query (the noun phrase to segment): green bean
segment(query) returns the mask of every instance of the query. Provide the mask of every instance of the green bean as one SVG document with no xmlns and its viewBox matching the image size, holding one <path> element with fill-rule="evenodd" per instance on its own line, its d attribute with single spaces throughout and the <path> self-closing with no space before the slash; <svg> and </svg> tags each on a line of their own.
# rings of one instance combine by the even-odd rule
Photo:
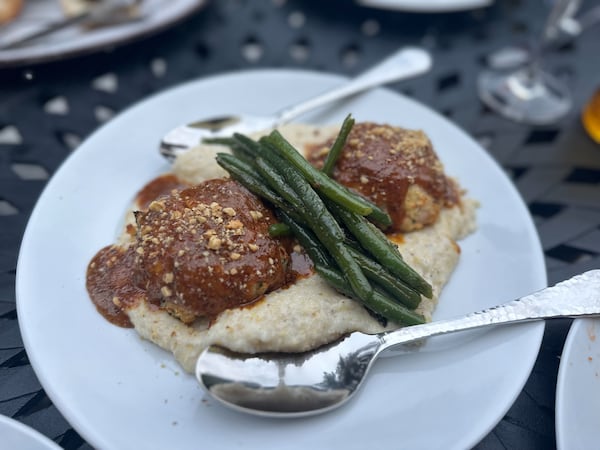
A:
<svg viewBox="0 0 600 450">
<path fill-rule="evenodd" d="M 236 144 L 236 141 L 231 137 L 215 137 L 213 138 L 206 138 L 202 140 L 202 143 L 206 144 L 215 145 L 220 145 L 230 147 Z"/>
<path fill-rule="evenodd" d="M 372 287 L 360 267 L 352 257 L 344 243 L 344 233 L 319 196 L 300 173 L 291 166 L 283 166 L 283 174 L 286 180 L 304 204 L 305 210 L 303 217 L 317 237 L 336 262 L 350 283 L 355 294 L 361 299 L 369 299 L 372 294 Z"/>
<path fill-rule="evenodd" d="M 315 189 L 317 189 L 332 200 L 341 203 L 347 208 L 361 215 L 369 215 L 373 210 L 372 205 L 364 199 L 352 193 L 348 189 L 334 181 L 326 175 L 315 168 L 276 130 L 268 136 L 260 139 L 261 141 L 271 144 L 278 152 L 285 159 L 296 167 Z"/>
<path fill-rule="evenodd" d="M 335 140 L 327 155 L 322 168 L 321 171 L 331 177 L 333 169 L 343 149 L 349 134 L 355 122 L 351 115 L 348 115 L 345 119 Z"/>
<path fill-rule="evenodd" d="M 425 320 L 423 316 L 394 301 L 378 290 L 375 290 L 369 299 L 357 299 L 370 309 L 395 322 L 406 325 L 415 325 L 424 323 Z M 356 296 L 348 286 L 348 279 L 341 273 L 338 270 L 320 265 L 315 265 L 315 271 L 336 289 L 343 294 L 356 299 Z"/>
<path fill-rule="evenodd" d="M 236 174 L 240 172 L 257 184 L 262 184 L 259 172 L 249 163 L 239 158 L 234 155 L 227 153 L 217 153 L 215 158 L 216 162 L 228 172 L 233 169 Z"/>
<path fill-rule="evenodd" d="M 349 248 L 350 252 L 369 280 L 378 285 L 396 300 L 404 304 L 407 308 L 414 309 L 418 306 L 421 301 L 421 297 L 419 293 L 408 287 L 399 280 L 395 278 L 380 265 L 356 249 L 347 245 Z M 313 233 L 282 212 L 278 212 L 278 218 L 288 225 L 291 232 L 308 254 L 314 265 L 329 266 L 333 263 L 328 256 L 327 252 Z"/>
<path fill-rule="evenodd" d="M 431 297 L 431 288 L 416 272 L 406 265 L 397 249 L 378 228 L 362 215 L 368 209 L 373 212 L 370 202 L 351 192 L 311 166 L 283 137 L 277 139 L 278 132 L 273 132 L 270 136 L 257 142 L 242 135 L 234 136 L 232 146 L 243 148 L 238 156 L 222 153 L 217 155 L 217 162 L 229 172 L 231 176 L 252 192 L 273 204 L 277 209 L 277 214 L 282 223 L 271 225 L 270 232 L 277 236 L 291 231 L 305 249 L 313 262 L 324 274 L 328 270 L 338 274 L 350 296 L 357 298 L 374 311 L 392 320 L 408 323 L 421 323 L 423 318 L 397 302 L 402 301 L 414 309 L 421 297 L 410 288 Z M 338 220 L 342 221 L 359 243 L 349 246 L 348 239 Z M 295 163 L 297 156 L 310 166 L 309 176 Z M 322 179 L 340 196 L 329 196 L 323 188 Z M 346 209 L 347 205 L 362 205 L 362 213 Z M 411 287 L 406 287 L 392 276 L 389 271 L 403 280 Z M 378 263 L 360 252 L 365 250 L 369 251 Z M 310 178 L 315 171 L 323 178 Z M 361 247 L 358 251 L 350 246 Z M 317 190 L 324 196 L 325 200 L 321 198 Z M 288 157 L 292 151 L 295 156 Z M 390 298 L 390 294 L 397 299 Z"/>
<path fill-rule="evenodd" d="M 349 247 L 350 252 L 365 274 L 368 279 L 391 295 L 393 299 L 399 301 L 409 308 L 414 309 L 420 304 L 421 300 L 420 294 L 406 285 L 401 281 L 393 276 L 382 266 L 354 248 Z"/>
<path fill-rule="evenodd" d="M 391 276 L 383 267 L 365 255 L 355 248 L 349 247 L 350 253 L 360 266 L 367 277 L 374 283 L 380 286 L 391 295 L 396 300 L 401 302 L 410 309 L 416 308 L 419 304 L 421 300 L 420 294 L 406 286 L 400 281 Z M 312 232 L 296 222 L 284 213 L 278 213 L 280 219 L 289 226 L 291 232 L 297 239 L 300 244 L 307 252 L 309 256 L 315 265 L 330 266 L 332 263 L 326 251 Z"/>
<path fill-rule="evenodd" d="M 234 141 L 239 145 L 244 148 L 247 153 L 254 156 L 254 158 L 258 157 L 262 151 L 258 142 L 242 134 L 238 133 L 234 133 L 233 136 Z"/>
<path fill-rule="evenodd" d="M 392 221 L 389 215 L 379 207 L 363 197 L 351 191 L 311 165 L 279 132 L 276 129 L 267 136 L 260 139 L 260 141 L 269 144 L 281 156 L 297 168 L 315 189 L 331 200 L 358 214 L 371 217 L 377 223 L 384 227 L 391 225 Z"/>
<path fill-rule="evenodd" d="M 369 280 L 379 286 L 389 294 L 396 300 L 399 301 L 409 308 L 414 309 L 420 304 L 421 298 L 419 293 L 405 285 L 399 280 L 395 278 L 382 266 L 365 255 L 358 248 L 353 248 L 352 244 L 348 244 L 348 239 L 346 239 L 346 244 L 351 254 L 359 265 L 366 276 Z M 281 220 L 288 225 L 291 232 L 297 239 L 300 244 L 306 251 L 315 265 L 330 266 L 332 263 L 326 251 L 312 232 L 296 222 L 284 213 L 277 213 Z"/>
<path fill-rule="evenodd" d="M 282 210 L 277 211 L 278 216 L 288 227 L 309 256 L 314 265 L 320 264 L 323 265 L 328 266 L 332 264 L 331 259 L 326 251 L 313 233 Z"/>
<path fill-rule="evenodd" d="M 242 145 L 232 137 L 223 137 L 221 138 L 207 138 L 202 141 L 203 143 L 208 144 L 220 145 L 225 146 L 230 148 L 232 154 L 245 161 L 250 163 L 254 160 L 254 155 L 248 151 L 246 147 Z"/>
<path fill-rule="evenodd" d="M 275 223 L 270 225 L 268 230 L 271 237 L 289 236 L 292 233 L 290 228 L 287 224 L 283 223 Z"/>
<path fill-rule="evenodd" d="M 279 171 L 268 161 L 261 157 L 255 158 L 255 164 L 258 171 L 269 185 L 273 189 L 279 193 L 283 198 L 291 204 L 294 209 L 302 211 L 303 205 L 301 200 L 293 189 L 287 183 Z"/>
<path fill-rule="evenodd" d="M 242 160 L 233 155 L 225 153 L 218 153 L 216 157 L 217 163 L 227 171 L 233 179 L 237 181 L 249 190 L 249 191 L 273 204 L 278 208 L 284 210 L 298 222 L 305 223 L 303 219 L 297 214 L 285 200 L 285 199 L 268 187 L 262 180 L 259 173 L 251 166 Z"/>
<path fill-rule="evenodd" d="M 371 253 L 374 258 L 382 265 L 412 288 L 428 298 L 432 298 L 432 289 L 430 284 L 425 281 L 422 277 L 403 260 L 401 255 L 396 246 L 376 227 L 363 217 L 359 215 L 346 210 L 338 205 L 330 203 L 329 206 L 336 215 L 346 226 L 353 236 L 357 239 L 364 249 Z"/>
<path fill-rule="evenodd" d="M 303 216 L 316 234 L 315 224 L 318 223 L 325 228 L 333 240 L 343 241 L 345 237 L 345 233 L 338 223 L 328 210 L 323 201 L 306 180 L 296 169 L 296 168 L 280 157 L 272 152 L 267 148 L 259 159 L 263 159 L 271 165 L 273 169 L 283 177 L 282 184 L 274 184 L 270 187 L 277 192 L 284 198 L 289 195 L 288 201 L 293 204 L 297 213 Z"/>
<path fill-rule="evenodd" d="M 345 244 L 353 258 L 355 259 L 368 279 L 392 295 L 395 300 L 399 301 L 412 310 L 417 307 L 421 300 L 420 294 L 392 276 L 385 268 L 362 253 L 359 244 L 355 242 L 349 242 L 347 237 Z M 280 219 L 289 226 L 291 233 L 295 236 L 302 247 L 304 247 L 314 264 L 318 264 L 326 266 L 332 263 L 326 251 L 312 232 L 296 222 L 284 213 L 281 213 Z"/>
<path fill-rule="evenodd" d="M 369 214 L 367 216 L 370 221 L 374 223 L 379 227 L 384 230 L 389 227 L 393 223 L 391 218 L 388 213 L 378 206 L 373 203 L 373 211 Z"/>
</svg>

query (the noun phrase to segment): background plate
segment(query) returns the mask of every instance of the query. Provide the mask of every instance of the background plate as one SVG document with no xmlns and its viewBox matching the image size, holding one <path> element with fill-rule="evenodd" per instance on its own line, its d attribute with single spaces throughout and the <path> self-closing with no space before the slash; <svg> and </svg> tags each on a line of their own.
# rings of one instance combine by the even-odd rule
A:
<svg viewBox="0 0 600 450">
<path fill-rule="evenodd" d="M 543 333 L 543 323 L 531 323 L 431 340 L 420 353 L 379 360 L 360 394 L 344 408 L 316 417 L 285 421 L 247 416 L 224 408 L 206 398 L 193 377 L 182 372 L 170 355 L 140 338 L 133 331 L 112 326 L 97 313 L 85 292 L 85 268 L 98 249 L 114 241 L 123 215 L 136 191 L 148 180 L 170 168 L 158 152 L 159 139 L 174 126 L 204 117 L 234 112 L 268 113 L 337 85 L 344 78 L 319 73 L 282 70 L 264 70 L 223 75 L 188 83 L 145 100 L 110 121 L 80 146 L 51 179 L 33 211 L 21 246 L 17 274 L 17 310 L 23 339 L 30 361 L 47 393 L 76 430 L 97 448 L 196 448 L 200 445 L 221 448 L 297 449 L 343 447 L 347 449 L 382 448 L 467 448 L 473 446 L 498 422 L 520 392 L 535 361 Z M 423 129 L 430 137 L 449 174 L 457 176 L 470 195 L 481 201 L 478 232 L 461 242 L 462 254 L 458 268 L 443 294 L 435 318 L 447 318 L 501 303 L 546 286 L 546 272 L 538 237 L 525 205 L 504 173 L 472 139 L 446 119 L 422 105 L 382 88 L 302 119 L 311 123 L 341 122 L 349 111 L 359 120 L 372 120 Z"/>
<path fill-rule="evenodd" d="M 59 446 L 51 440 L 37 431 L 21 422 L 0 414 L 0 435 L 2 438 L 2 447 L 7 449 L 24 450 L 60 450 Z"/>
<path fill-rule="evenodd" d="M 597 448 L 600 441 L 600 429 L 598 425 L 598 418 L 600 414 L 600 343 L 598 339 L 600 332 L 600 319 L 578 319 L 573 322 L 564 346 L 559 369 L 557 384 L 556 409 L 556 429 L 557 447 L 564 450 Z"/>
<path fill-rule="evenodd" d="M 357 0 L 358 3 L 364 6 L 391 10 L 406 11 L 426 13 L 433 13 L 452 12 L 487 7 L 493 4 L 494 0 Z"/>
<path fill-rule="evenodd" d="M 0 67 L 49 61 L 100 50 L 107 50 L 120 44 L 128 42 L 172 25 L 198 9 L 205 4 L 207 0 L 144 0 L 140 8 L 145 17 L 143 20 L 107 27 L 99 28 L 92 31 L 84 31 L 76 26 L 57 32 L 18 48 L 6 50 L 0 50 Z M 13 37 L 20 36 L 28 31 L 44 28 L 44 24 L 65 18 L 58 0 L 38 0 L 36 1 L 26 1 L 20 15 L 13 21 L 1 28 L 0 43 L 11 41 Z"/>
</svg>

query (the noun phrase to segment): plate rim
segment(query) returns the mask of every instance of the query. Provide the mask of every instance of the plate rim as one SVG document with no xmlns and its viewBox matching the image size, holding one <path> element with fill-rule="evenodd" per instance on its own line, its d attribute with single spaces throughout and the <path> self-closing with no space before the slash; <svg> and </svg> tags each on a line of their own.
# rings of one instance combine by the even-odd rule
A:
<svg viewBox="0 0 600 450">
<path fill-rule="evenodd" d="M 564 417 L 567 413 L 563 404 L 566 395 L 565 391 L 569 375 L 574 369 L 569 366 L 568 361 L 582 338 L 585 331 L 586 324 L 595 324 L 600 330 L 600 317 L 590 317 L 588 318 L 577 318 L 573 320 L 569 327 L 568 333 L 562 348 L 557 378 L 555 397 L 555 434 L 557 449 L 569 449 L 569 436 L 573 433 L 569 433 L 564 429 L 565 421 Z"/>
<path fill-rule="evenodd" d="M 245 76 L 250 73 L 260 77 L 265 75 L 292 76 L 298 75 L 315 77 L 315 79 L 329 78 L 342 81 L 348 78 L 338 74 L 311 70 L 284 68 L 258 68 L 247 70 L 233 70 L 191 80 L 158 91 L 134 103 L 119 113 L 110 121 L 99 127 L 86 138 L 82 145 L 94 139 L 96 135 L 118 122 L 120 116 L 145 108 L 146 104 L 155 101 L 159 97 L 172 95 L 179 91 L 184 91 L 196 84 L 222 82 L 226 78 Z M 449 125 L 461 134 L 461 138 L 469 140 L 478 147 L 482 156 L 489 160 L 490 164 L 520 203 L 526 210 L 526 204 L 512 181 L 508 178 L 494 158 L 461 127 L 440 114 L 430 106 L 388 88 L 377 88 L 426 110 Z M 532 322 L 520 325 L 535 334 L 530 340 L 532 354 L 526 366 L 526 375 L 515 387 L 513 395 L 507 398 L 505 406 L 499 410 L 499 417 L 486 429 L 482 429 L 478 434 L 480 440 L 495 427 L 520 394 L 530 375 L 539 353 L 544 332 L 544 322 Z M 85 158 L 85 148 L 78 148 L 78 150 L 65 158 L 44 188 L 34 207 L 23 236 L 22 243 L 29 237 L 31 223 L 38 212 L 38 206 L 43 200 L 47 191 L 51 190 L 56 179 L 78 158 Z M 531 216 L 528 215 L 527 226 L 530 236 L 535 240 L 530 243 L 536 248 L 536 257 L 539 261 L 535 268 L 539 272 L 536 276 L 541 284 L 547 285 L 547 273 L 540 238 Z M 71 409 L 64 403 L 58 394 L 49 389 L 48 394 L 61 413 L 68 417 L 70 423 L 80 423 Z M 19 268 L 21 259 L 25 246 L 22 245 L 18 256 L 16 281 L 17 315 L 21 317 L 22 302 L 20 300 L 19 287 L 22 283 Z M 38 371 L 38 362 L 34 356 L 30 361 L 43 386 L 46 387 L 48 381 Z M 23 328 L 21 319 L 19 325 L 26 350 L 30 347 L 30 337 Z M 91 439 L 94 434 L 86 430 L 86 439 Z M 477 444 L 477 440 L 470 444 Z"/>
<path fill-rule="evenodd" d="M 387 0 L 355 0 L 362 6 L 392 11 L 404 11 L 414 13 L 434 13 L 455 12 L 466 11 L 475 9 L 479 9 L 491 6 L 495 0 L 453 0 L 450 2 L 439 2 L 429 3 L 428 1 L 414 0 L 397 0 L 393 1 Z"/>
<path fill-rule="evenodd" d="M 23 422 L 6 415 L 0 413 L 0 428 L 5 427 L 19 433 L 20 435 L 25 436 L 32 441 L 30 445 L 37 444 L 35 448 L 41 450 L 45 449 L 50 450 L 61 450 L 60 446 L 48 437 L 36 429 Z"/>
</svg>

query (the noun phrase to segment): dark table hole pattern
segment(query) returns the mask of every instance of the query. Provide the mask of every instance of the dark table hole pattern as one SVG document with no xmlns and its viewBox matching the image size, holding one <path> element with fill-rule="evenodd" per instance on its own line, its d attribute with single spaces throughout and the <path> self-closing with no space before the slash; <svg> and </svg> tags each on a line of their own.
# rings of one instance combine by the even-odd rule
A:
<svg viewBox="0 0 600 450">
<path fill-rule="evenodd" d="M 597 170 L 585 168 L 581 168 L 575 167 L 571 172 L 565 179 L 565 182 L 573 182 L 591 184 L 600 184 L 600 169 Z"/>
<path fill-rule="evenodd" d="M 241 46 L 241 51 L 243 56 L 247 61 L 251 63 L 255 63 L 259 61 L 263 55 L 264 51 L 264 44 L 260 40 L 253 36 L 249 36 Z"/>
<path fill-rule="evenodd" d="M 560 134 L 560 130 L 555 128 L 548 128 L 542 129 L 534 130 L 528 135 L 523 145 L 540 144 L 550 144 L 556 140 Z"/>
<path fill-rule="evenodd" d="M 49 174 L 47 170 L 42 166 L 38 164 L 22 163 L 12 163 L 11 166 L 12 171 L 20 178 L 24 180 L 45 180 L 49 178 Z"/>
<path fill-rule="evenodd" d="M 0 198 L 0 216 L 9 216 L 16 215 L 19 213 L 19 209 L 14 205 L 8 201 L 4 199 Z"/>
<path fill-rule="evenodd" d="M 23 139 L 21 134 L 17 127 L 13 125 L 8 124 L 4 125 L 0 124 L 0 145 L 6 144 L 9 145 L 17 145 L 22 143 Z"/>
<path fill-rule="evenodd" d="M 557 167 L 551 155 L 566 145 L 584 98 L 577 98 L 573 115 L 556 126 L 532 128 L 500 118 L 476 99 L 474 75 L 482 69 L 490 52 L 514 43 L 527 47 L 541 27 L 540 3 L 517 0 L 497 0 L 491 8 L 457 14 L 400 14 L 363 8 L 345 0 L 320 1 L 318 9 L 310 2 L 275 0 L 254 1 L 224 0 L 210 3 L 203 13 L 162 34 L 120 49 L 72 61 L 0 72 L 1 98 L 10 100 L 22 94 L 33 94 L 38 100 L 38 108 L 10 106 L 0 105 L 0 182 L 18 182 L 19 190 L 0 191 L 0 235 L 8 258 L 0 259 L 0 324 L 15 324 L 14 285 L 18 241 L 37 196 L 53 171 L 95 128 L 144 96 L 192 78 L 243 68 L 291 66 L 353 75 L 401 45 L 424 45 L 436 56 L 432 72 L 420 78 L 392 85 L 392 89 L 415 98 L 451 118 L 479 142 L 518 185 L 538 167 Z M 553 394 L 562 343 L 568 327 L 568 321 L 549 328 L 542 350 L 527 386 L 499 425 L 478 445 L 478 449 L 516 448 L 515 441 L 523 448 L 551 448 L 555 445 L 553 434 Z M 585 165 L 600 151 L 589 139 L 578 139 L 560 162 L 566 174 L 533 196 L 524 190 L 529 209 L 540 229 L 542 242 L 555 240 L 553 234 L 544 234 L 544 225 L 563 220 L 572 207 L 551 196 L 553 191 L 578 182 L 594 190 L 600 175 L 600 162 Z M 599 244 L 589 243 L 600 234 L 600 218 L 595 224 L 590 217 L 590 228 L 545 250 L 551 284 L 600 261 Z M 591 31 L 573 44 L 564 45 L 548 56 L 548 68 L 587 96 L 599 82 L 588 51 L 598 35 Z M 23 394 L 17 398 L 0 401 L 0 411 L 26 421 L 40 411 L 59 416 L 39 385 L 36 391 Z M 0 348 L 0 378 L 31 372 L 21 341 L 12 348 Z M 65 424 L 63 432 L 52 437 L 65 449 L 89 448 L 83 439 Z M 47 128 L 37 137 L 33 123 L 44 123 Z M 327 33 L 326 45 L 308 38 Z M 70 65 L 82 74 L 80 80 L 68 75 Z M 282 38 L 274 41 L 270 33 L 274 26 Z"/>
<path fill-rule="evenodd" d="M 539 202 L 534 202 L 529 204 L 529 210 L 532 215 L 541 217 L 547 219 L 557 215 L 564 210 L 565 206 L 560 204 L 556 204 Z"/>
<path fill-rule="evenodd" d="M 438 79 L 437 84 L 437 90 L 442 91 L 454 89 L 458 87 L 461 81 L 461 75 L 457 72 L 452 72 L 454 73 L 447 74 Z"/>
<path fill-rule="evenodd" d="M 311 50 L 311 46 L 308 39 L 304 37 L 302 37 L 292 44 L 290 48 L 290 54 L 293 60 L 297 62 L 301 63 L 305 61 L 309 58 Z"/>
<path fill-rule="evenodd" d="M 82 137 L 74 132 L 66 131 L 57 131 L 56 136 L 60 143 L 64 145 L 67 149 L 71 151 L 75 149 L 80 145 L 82 141 Z"/>
<path fill-rule="evenodd" d="M 37 393 L 24 405 L 21 408 L 15 415 L 16 418 L 24 414 L 34 414 L 37 412 L 42 411 L 46 409 L 52 405 L 51 401 L 43 391 Z"/>
<path fill-rule="evenodd" d="M 591 260 L 599 254 L 567 245 L 560 245 L 545 251 L 546 255 L 559 260 L 569 263 L 582 263 Z"/>
<path fill-rule="evenodd" d="M 23 349 L 15 355 L 8 359 L 4 361 L 0 364 L 0 368 L 12 368 L 24 366 L 30 364 L 26 353 Z M 13 318 L 6 314 L 1 316 L 0 315 L 0 319 L 9 319 Z"/>
<path fill-rule="evenodd" d="M 63 96 L 58 96 L 51 99 L 44 103 L 43 108 L 46 113 L 51 114 L 61 115 L 65 115 L 69 113 L 69 104 L 67 99 Z"/>
</svg>

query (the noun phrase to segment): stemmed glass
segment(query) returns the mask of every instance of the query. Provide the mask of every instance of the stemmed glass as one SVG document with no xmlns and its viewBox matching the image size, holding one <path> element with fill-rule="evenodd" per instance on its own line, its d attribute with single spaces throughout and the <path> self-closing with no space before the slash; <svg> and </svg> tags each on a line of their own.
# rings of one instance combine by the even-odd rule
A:
<svg viewBox="0 0 600 450">
<path fill-rule="evenodd" d="M 494 67 L 484 70 L 480 75 L 478 81 L 478 93 L 482 101 L 493 110 L 509 118 L 519 122 L 537 125 L 554 123 L 568 113 L 572 104 L 570 90 L 559 80 L 542 69 L 542 56 L 548 45 L 562 33 L 563 24 L 569 24 L 580 4 L 580 0 L 556 0 L 551 9 L 542 33 L 534 44 L 528 61 L 525 65 L 514 70 L 508 70 Z"/>
</svg>

